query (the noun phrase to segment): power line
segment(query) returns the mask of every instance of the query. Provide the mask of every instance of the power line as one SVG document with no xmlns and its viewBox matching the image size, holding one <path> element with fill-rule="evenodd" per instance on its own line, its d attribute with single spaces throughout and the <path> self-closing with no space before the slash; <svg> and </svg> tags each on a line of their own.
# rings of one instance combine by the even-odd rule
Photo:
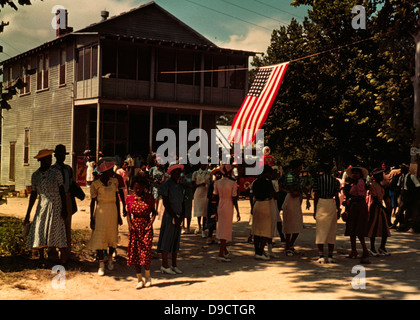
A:
<svg viewBox="0 0 420 320">
<path fill-rule="evenodd" d="M 284 62 L 288 62 L 290 63 L 306 59 L 320 55 L 326 53 L 339 50 L 353 45 L 368 41 L 373 39 L 377 36 L 374 36 L 360 40 L 347 44 L 339 46 L 335 48 L 326 50 L 309 55 Z M 233 71 L 248 70 L 248 68 L 239 68 L 235 69 L 228 69 L 206 70 L 184 71 L 172 71 L 160 72 L 165 74 L 172 73 L 197 73 L 212 72 L 216 72 Z M 381 36 L 385 36 L 391 33 L 396 32 L 394 31 L 390 31 L 386 33 Z"/>
<path fill-rule="evenodd" d="M 258 0 L 254 0 L 254 1 L 271 8 L 287 14 L 291 15 L 291 16 L 303 19 L 305 18 L 297 15 L 296 15 L 284 10 L 278 8 L 263 2 L 263 1 Z"/>
<path fill-rule="evenodd" d="M 11 58 L 13 57 L 7 53 L 3 51 L 4 52 L 0 52 L 1 55 L 1 53 L 5 54 Z"/>
<path fill-rule="evenodd" d="M 3 43 L 11 48 L 17 52 L 19 53 L 17 54 L 21 53 L 21 51 L 15 48 L 11 45 L 2 39 L 0 39 L 0 41 L 4 42 Z"/>
<path fill-rule="evenodd" d="M 195 2 L 191 0 L 186 0 L 186 1 L 194 4 L 201 7 L 211 10 L 220 14 L 222 14 L 231 18 L 233 18 L 249 24 L 262 28 L 269 31 L 271 31 L 273 30 L 260 25 L 254 23 L 243 19 L 217 10 L 203 5 Z"/>
<path fill-rule="evenodd" d="M 230 2 L 226 0 L 222 0 L 222 1 L 231 5 L 247 11 L 261 16 L 272 20 L 278 22 L 286 24 L 288 24 L 288 22 L 285 22 L 281 20 L 275 19 L 271 17 L 264 15 L 255 11 L 249 9 Z"/>
</svg>

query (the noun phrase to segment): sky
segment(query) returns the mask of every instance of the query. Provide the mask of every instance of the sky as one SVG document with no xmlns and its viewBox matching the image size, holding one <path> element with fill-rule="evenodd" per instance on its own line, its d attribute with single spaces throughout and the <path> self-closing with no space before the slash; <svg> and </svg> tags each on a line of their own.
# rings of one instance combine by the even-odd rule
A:
<svg viewBox="0 0 420 320">
<path fill-rule="evenodd" d="M 156 3 L 217 45 L 224 48 L 261 52 L 265 52 L 270 43 L 272 31 L 283 25 L 289 24 L 292 18 L 302 21 L 308 9 L 303 6 L 296 8 L 290 5 L 291 0 L 155 0 Z M 0 14 L 0 21 L 9 22 L 0 35 L 0 43 L 3 47 L 3 53 L 0 53 L 0 61 L 5 60 L 42 44 L 55 38 L 55 31 L 50 24 L 54 17 L 53 9 L 57 4 L 68 9 L 68 24 L 76 31 L 86 26 L 101 20 L 100 11 L 105 10 L 110 12 L 110 17 L 132 9 L 151 1 L 148 0 L 54 0 L 32 0 L 32 6 L 18 6 L 18 12 L 8 7 L 2 8 Z"/>
</svg>

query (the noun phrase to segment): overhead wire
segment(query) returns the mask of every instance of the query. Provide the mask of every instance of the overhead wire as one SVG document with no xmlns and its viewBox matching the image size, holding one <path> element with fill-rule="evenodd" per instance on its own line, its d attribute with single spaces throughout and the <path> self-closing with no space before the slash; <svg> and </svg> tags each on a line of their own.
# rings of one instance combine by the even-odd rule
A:
<svg viewBox="0 0 420 320">
<path fill-rule="evenodd" d="M 293 14 L 289 12 L 279 8 L 273 6 L 262 1 L 258 0 L 254 0 L 254 1 L 259 3 L 268 7 L 279 11 L 290 15 L 294 17 L 295 17 L 299 18 L 304 19 L 304 17 L 299 16 L 295 14 Z"/>
<path fill-rule="evenodd" d="M 262 28 L 269 31 L 273 31 L 270 29 L 265 27 L 254 23 L 244 19 L 237 17 L 221 11 L 211 8 L 196 2 L 191 0 L 184 0 L 191 3 L 192 3 L 196 5 L 207 9 L 218 13 L 243 22 Z"/>
<path fill-rule="evenodd" d="M 282 63 L 288 62 L 289 63 L 295 62 L 313 57 L 330 52 L 339 50 L 354 45 L 374 39 L 377 36 L 371 36 L 371 37 L 360 40 L 347 44 L 343 45 L 330 49 L 319 52 L 298 58 L 287 61 L 281 62 Z M 238 68 L 234 69 L 225 69 L 205 70 L 183 71 L 169 71 L 161 72 L 162 74 L 164 73 L 168 74 L 169 73 L 195 73 L 212 72 L 216 72 L 235 71 L 248 70 L 248 68 Z M 389 34 L 395 32 L 391 30 L 381 36 L 385 36 Z"/>
<path fill-rule="evenodd" d="M 290 23 L 277 19 L 267 16 L 253 10 L 251 10 L 247 8 L 241 6 L 226 0 L 221 0 L 224 2 L 228 4 L 247 11 L 261 16 L 272 20 L 278 22 L 286 24 Z"/>
</svg>

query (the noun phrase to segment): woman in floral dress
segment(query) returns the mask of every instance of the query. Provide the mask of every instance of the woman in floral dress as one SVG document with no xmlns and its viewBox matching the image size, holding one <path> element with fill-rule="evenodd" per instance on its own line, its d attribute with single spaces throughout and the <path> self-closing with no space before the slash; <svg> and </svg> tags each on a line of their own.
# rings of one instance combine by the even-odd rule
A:
<svg viewBox="0 0 420 320">
<path fill-rule="evenodd" d="M 66 229 L 64 221 L 67 215 L 66 206 L 62 204 L 65 203 L 65 197 L 63 183 L 63 179 L 60 171 L 51 167 L 53 150 L 49 150 L 43 149 L 35 157 L 40 163 L 40 168 L 33 173 L 31 181 L 32 189 L 24 225 L 29 224 L 30 214 L 39 194 L 39 199 L 34 218 L 29 233 L 27 241 L 27 247 L 30 248 L 38 249 L 40 253 L 40 259 L 44 260 L 44 249 L 56 247 L 60 249 L 62 264 L 66 263 L 67 259 L 66 251 L 67 245 Z"/>
<path fill-rule="evenodd" d="M 151 262 L 153 235 L 153 225 L 157 212 L 155 209 L 155 200 L 153 196 L 147 192 L 148 183 L 146 179 L 140 177 L 136 177 L 133 186 L 134 193 L 129 196 L 126 201 L 128 212 L 127 219 L 129 230 L 129 242 L 127 252 L 127 266 L 133 266 L 134 264 L 138 280 L 137 289 L 151 286 L 150 266 Z M 143 280 L 141 266 L 144 266 L 145 272 L 145 283 Z"/>
</svg>

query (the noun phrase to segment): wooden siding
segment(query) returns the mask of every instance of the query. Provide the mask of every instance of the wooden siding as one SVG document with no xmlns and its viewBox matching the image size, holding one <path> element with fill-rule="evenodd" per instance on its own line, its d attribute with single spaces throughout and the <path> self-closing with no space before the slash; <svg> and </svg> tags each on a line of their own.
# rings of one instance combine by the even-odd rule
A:
<svg viewBox="0 0 420 320">
<path fill-rule="evenodd" d="M 71 148 L 72 103 L 73 79 L 73 50 L 71 45 L 67 49 L 66 66 L 66 84 L 59 87 L 59 71 L 60 67 L 59 58 L 59 47 L 49 49 L 50 64 L 49 69 L 49 86 L 47 90 L 37 91 L 36 75 L 31 75 L 30 86 L 30 93 L 16 96 L 10 102 L 12 109 L 7 112 L 3 112 L 2 145 L 2 156 L 1 185 L 14 184 L 17 191 L 24 190 L 26 186 L 31 185 L 31 174 L 39 168 L 39 162 L 33 158 L 41 148 L 54 149 L 57 144 L 64 144 L 70 152 Z M 15 182 L 9 181 L 9 145 L 11 141 L 16 141 Z M 29 165 L 24 165 L 25 140 L 25 129 L 29 129 L 30 140 L 29 151 Z M 71 164 L 71 159 L 68 155 L 66 163 Z"/>
</svg>

